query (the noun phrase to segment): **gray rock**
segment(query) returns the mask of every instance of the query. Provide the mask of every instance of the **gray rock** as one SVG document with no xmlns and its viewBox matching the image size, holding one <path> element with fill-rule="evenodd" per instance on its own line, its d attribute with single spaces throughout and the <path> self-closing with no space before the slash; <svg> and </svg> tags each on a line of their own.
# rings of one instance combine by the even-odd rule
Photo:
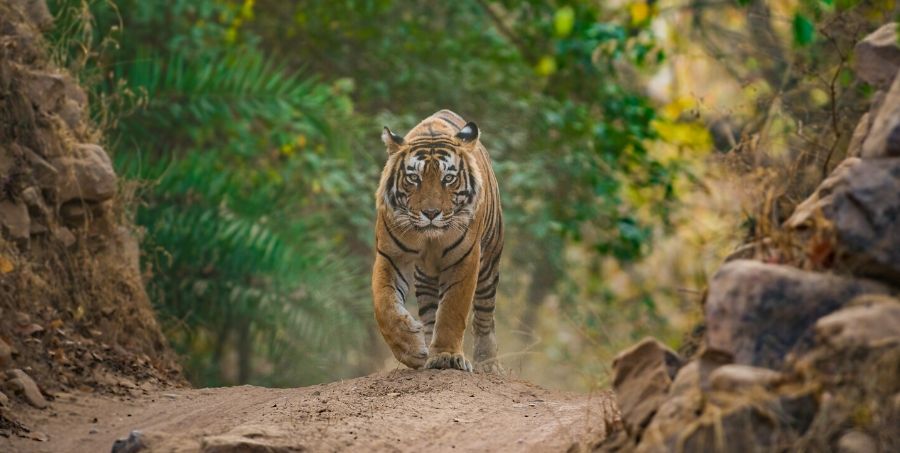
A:
<svg viewBox="0 0 900 453">
<path fill-rule="evenodd" d="M 14 202 L 6 200 L 0 202 L 0 224 L 5 232 L 10 238 L 19 240 L 28 238 L 30 230 L 30 218 L 27 207 L 23 202 L 18 201 Z"/>
<path fill-rule="evenodd" d="M 791 217 L 785 222 L 785 226 L 796 231 L 813 231 L 825 228 L 835 233 L 835 264 L 860 276 L 876 278 L 895 283 L 900 282 L 900 195 L 900 158 L 884 159 L 860 159 L 850 158 L 841 163 L 807 200 L 798 205 Z"/>
<path fill-rule="evenodd" d="M 871 122 L 870 128 L 862 145 L 860 157 L 867 158 L 900 157 L 900 123 L 900 76 L 894 81 L 878 107 L 877 112 Z"/>
<path fill-rule="evenodd" d="M 705 345 L 708 349 L 729 354 L 734 358 L 734 363 L 779 369 L 788 353 L 808 350 L 813 344 L 813 324 L 820 318 L 840 308 L 858 295 L 870 293 L 889 293 L 889 288 L 875 282 L 802 271 L 788 266 L 765 264 L 756 261 L 739 260 L 726 263 L 710 280 L 705 309 L 706 330 Z"/>
<path fill-rule="evenodd" d="M 867 36 L 863 40 L 856 44 L 854 51 L 855 55 L 854 69 L 858 77 L 871 85 L 885 87 L 891 84 L 900 68 L 900 47 L 897 43 L 897 23 L 888 23 Z"/>
<path fill-rule="evenodd" d="M 900 342 L 900 301 L 886 296 L 877 296 L 869 295 L 854 299 L 852 306 L 846 307 L 818 320 L 815 326 L 816 335 L 819 342 L 836 347 L 875 346 L 887 341 Z"/>
<path fill-rule="evenodd" d="M 111 451 L 111 453 L 138 453 L 142 451 L 148 450 L 148 446 L 145 441 L 145 437 L 140 430 L 132 430 L 127 437 L 118 439 L 114 441 Z"/>
<path fill-rule="evenodd" d="M 45 408 L 49 405 L 37 385 L 29 375 L 20 369 L 14 369 L 7 372 L 7 381 L 5 385 L 6 389 L 10 390 L 14 393 L 21 396 L 31 405 L 38 408 Z"/>
<path fill-rule="evenodd" d="M 637 435 L 649 421 L 660 405 L 665 401 L 668 390 L 677 371 L 681 364 L 681 360 L 676 353 L 653 338 L 647 338 L 617 355 L 613 362 L 614 373 L 613 386 L 626 430 L 633 436 Z"/>
<path fill-rule="evenodd" d="M 57 179 L 57 203 L 61 205 L 69 201 L 77 199 L 98 202 L 110 199 L 115 195 L 117 187 L 117 178 L 112 166 L 110 158 L 101 147 L 93 144 L 80 144 L 75 147 L 71 154 L 54 158 L 51 162 L 59 173 Z"/>
<path fill-rule="evenodd" d="M 4 393 L 0 392 L 0 407 L 8 406 L 9 404 L 9 400 L 7 396 Z"/>
</svg>

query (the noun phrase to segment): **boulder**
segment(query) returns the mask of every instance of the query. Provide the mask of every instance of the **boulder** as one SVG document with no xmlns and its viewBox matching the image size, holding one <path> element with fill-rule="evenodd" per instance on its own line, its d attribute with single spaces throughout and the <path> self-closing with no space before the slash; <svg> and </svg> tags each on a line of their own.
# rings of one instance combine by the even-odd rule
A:
<svg viewBox="0 0 900 453">
<path fill-rule="evenodd" d="M 876 282 L 803 271 L 789 266 L 767 264 L 746 260 L 727 262 L 710 280 L 705 309 L 706 331 L 705 345 L 709 350 L 721 351 L 732 356 L 735 363 L 777 369 L 781 367 L 788 352 L 808 351 L 813 342 L 812 328 L 816 320 L 840 308 L 858 295 L 872 293 L 889 293 L 889 288 Z"/>
<path fill-rule="evenodd" d="M 736 364 L 728 364 L 720 367 L 714 370 L 710 375 L 711 390 L 722 392 L 740 393 L 754 388 L 763 389 L 771 388 L 775 384 L 782 379 L 782 373 L 770 369 Z"/>
<path fill-rule="evenodd" d="M 900 117 L 900 76 L 890 86 L 889 90 L 884 96 L 871 123 L 870 128 L 863 142 L 860 157 L 867 158 L 900 157 Z"/>
<path fill-rule="evenodd" d="M 37 385 L 30 376 L 20 369 L 14 369 L 7 372 L 7 381 L 4 388 L 12 391 L 12 393 L 17 394 L 24 398 L 26 402 L 37 408 L 46 408 L 48 403 L 41 392 Z"/>
<path fill-rule="evenodd" d="M 71 154 L 54 158 L 51 162 L 58 172 L 57 185 L 57 203 L 61 205 L 72 200 L 83 200 L 97 202 L 108 200 L 115 195 L 117 186 L 117 178 L 112 166 L 110 158 L 100 146 L 92 144 L 80 144 L 75 147 Z"/>
<path fill-rule="evenodd" d="M 807 430 L 816 414 L 817 406 L 814 391 L 810 388 L 798 388 L 783 391 L 777 394 L 768 392 L 742 393 L 729 393 L 718 398 L 719 402 L 706 404 L 702 414 L 691 424 L 682 426 L 683 430 L 679 435 L 678 441 L 670 451 L 702 452 L 711 451 L 736 451 L 757 452 L 780 451 L 784 446 L 789 445 Z"/>
<path fill-rule="evenodd" d="M 647 338 L 617 355 L 613 362 L 614 373 L 613 386 L 626 430 L 633 436 L 637 435 L 647 423 L 665 399 L 673 378 L 681 364 L 681 360 L 676 353 L 653 338 Z"/>
<path fill-rule="evenodd" d="M 897 43 L 897 23 L 888 23 L 867 36 L 855 46 L 855 52 L 854 69 L 858 77 L 871 85 L 879 87 L 885 87 L 891 84 L 900 68 L 900 47 Z"/>
<path fill-rule="evenodd" d="M 696 418 L 697 414 L 701 413 L 703 408 L 703 398 L 700 381 L 701 369 L 699 361 L 695 360 L 682 367 L 676 376 L 666 399 L 659 408 L 642 434 L 641 441 L 635 451 L 643 453 L 675 451 L 680 435 Z"/>
<path fill-rule="evenodd" d="M 815 326 L 816 335 L 818 342 L 839 348 L 859 346 L 866 346 L 873 347 L 887 341 L 900 342 L 900 300 L 884 296 L 870 296 L 860 296 L 854 300 L 852 305 L 837 311 L 818 320 Z"/>
<path fill-rule="evenodd" d="M 30 226 L 30 218 L 27 207 L 23 202 L 19 201 L 14 202 L 12 201 L 4 200 L 0 202 L 0 225 L 5 233 L 11 238 L 20 240 L 29 238 Z"/>
<path fill-rule="evenodd" d="M 881 279 L 895 283 L 900 282 L 900 194 L 900 158 L 884 159 L 862 159 L 850 158 L 842 162 L 808 199 L 798 205 L 794 213 L 785 223 L 786 227 L 799 232 L 819 229 L 824 226 L 835 233 L 835 264 L 857 275 Z"/>
</svg>

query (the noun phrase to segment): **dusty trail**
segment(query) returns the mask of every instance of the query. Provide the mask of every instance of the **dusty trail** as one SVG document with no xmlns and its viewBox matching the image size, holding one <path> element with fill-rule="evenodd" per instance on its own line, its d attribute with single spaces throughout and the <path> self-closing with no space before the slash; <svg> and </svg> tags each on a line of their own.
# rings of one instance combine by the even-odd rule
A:
<svg viewBox="0 0 900 453">
<path fill-rule="evenodd" d="M 149 451 L 193 451 L 216 452 L 247 451 L 541 451 L 577 451 L 596 443 L 606 435 L 607 425 L 618 418 L 610 392 L 583 394 L 552 391 L 513 378 L 448 371 L 397 370 L 346 381 L 293 389 L 273 389 L 247 386 L 226 388 L 161 391 L 134 398 L 114 398 L 83 394 L 59 396 L 50 410 L 28 412 L 27 424 L 48 435 L 46 443 L 15 437 L 0 440 L 0 451 L 74 452 L 109 452 L 114 440 L 125 436 L 138 429 Z"/>
</svg>

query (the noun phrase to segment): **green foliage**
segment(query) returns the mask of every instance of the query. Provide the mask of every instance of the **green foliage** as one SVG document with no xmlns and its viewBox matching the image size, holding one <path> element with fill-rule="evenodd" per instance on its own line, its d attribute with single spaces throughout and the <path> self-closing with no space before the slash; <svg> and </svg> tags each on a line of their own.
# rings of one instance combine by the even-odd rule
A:
<svg viewBox="0 0 900 453">
<path fill-rule="evenodd" d="M 350 102 L 339 90 L 285 68 L 264 55 L 251 39 L 235 40 L 230 24 L 243 13 L 224 2 L 120 2 L 115 9 L 106 1 L 90 5 L 98 30 L 107 30 L 121 20 L 121 33 L 114 34 L 121 50 L 109 52 L 93 63 L 106 77 L 94 87 L 100 96 L 113 97 L 122 86 L 135 94 L 117 103 L 120 118 L 109 132 L 118 169 L 127 179 L 144 182 L 135 221 L 146 229 L 143 252 L 153 276 L 148 288 L 178 351 L 186 355 L 187 372 L 196 381 L 207 385 L 234 382 L 290 384 L 318 381 L 347 371 L 335 365 L 349 348 L 358 348 L 364 331 L 359 324 L 367 317 L 360 263 L 345 256 L 329 230 L 324 206 L 331 201 L 315 197 L 332 172 L 343 172 L 340 160 L 343 140 L 332 126 L 348 117 Z M 231 351 L 238 355 L 236 370 L 224 370 L 221 365 Z M 332 187 L 332 197 L 344 195 Z"/>
<path fill-rule="evenodd" d="M 99 119 L 112 109 L 109 134 L 118 168 L 128 178 L 142 183 L 136 219 L 146 230 L 143 252 L 152 271 L 151 292 L 195 381 L 208 385 L 227 381 L 297 383 L 340 376 L 372 364 L 346 364 L 343 350 L 379 357 L 360 340 L 372 330 L 365 288 L 371 256 L 372 197 L 385 156 L 377 134 L 384 123 L 400 132 L 439 108 L 450 108 L 479 123 L 500 180 L 508 234 L 502 293 L 507 297 L 518 294 L 514 282 L 529 281 L 522 323 L 527 331 L 548 294 L 561 294 L 567 315 L 589 330 L 597 329 L 606 313 L 623 311 L 645 321 L 631 335 L 641 335 L 666 324 L 649 293 L 624 300 L 608 287 L 601 263 L 610 258 L 626 268 L 648 254 L 658 233 L 666 230 L 684 169 L 678 156 L 663 159 L 654 150 L 664 137 L 682 132 L 680 118 L 661 118 L 639 83 L 665 59 L 649 27 L 657 14 L 653 1 L 608 8 L 596 2 L 494 1 L 447 2 L 374 0 L 306 2 L 211 0 L 189 1 L 90 1 L 92 53 L 59 35 L 57 44 L 84 65 L 79 72 L 92 75 L 95 98 L 106 99 L 95 114 Z M 219 366 L 233 353 L 238 355 L 238 377 L 231 376 Z M 567 254 L 576 249 L 585 261 L 574 263 Z M 58 11 L 84 2 L 62 1 Z"/>
</svg>

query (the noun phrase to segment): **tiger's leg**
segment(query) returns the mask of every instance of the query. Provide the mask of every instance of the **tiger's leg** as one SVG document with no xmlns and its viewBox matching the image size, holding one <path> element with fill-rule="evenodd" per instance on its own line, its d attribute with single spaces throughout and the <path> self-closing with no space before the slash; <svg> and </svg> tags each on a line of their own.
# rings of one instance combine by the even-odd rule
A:
<svg viewBox="0 0 900 453">
<path fill-rule="evenodd" d="M 373 298 L 375 316 L 382 335 L 388 344 L 394 355 L 398 360 L 411 368 L 421 368 L 425 363 L 428 353 L 424 340 L 422 324 L 414 319 L 405 308 L 404 303 L 406 296 L 411 288 L 409 282 L 412 277 L 411 266 L 406 266 L 400 261 L 383 252 L 379 249 L 375 259 L 372 282 Z"/>
<path fill-rule="evenodd" d="M 436 314 L 439 304 L 439 281 L 437 276 L 429 276 L 422 270 L 416 267 L 414 276 L 419 317 L 419 321 L 423 324 L 425 345 L 429 345 L 431 342 L 436 319 Z"/>
<path fill-rule="evenodd" d="M 472 365 L 463 354 L 463 340 L 477 280 L 477 268 L 481 249 L 474 242 L 463 255 L 442 271 L 439 297 L 440 301 L 437 309 L 434 335 L 429 350 L 426 368 L 447 369 L 457 369 L 472 372 Z"/>
<path fill-rule="evenodd" d="M 493 271 L 479 277 L 474 297 L 472 331 L 474 339 L 474 367 L 476 372 L 491 373 L 502 373 L 502 368 L 497 358 L 497 348 L 494 317 L 496 289 L 499 281 L 499 272 L 495 267 Z"/>
</svg>

